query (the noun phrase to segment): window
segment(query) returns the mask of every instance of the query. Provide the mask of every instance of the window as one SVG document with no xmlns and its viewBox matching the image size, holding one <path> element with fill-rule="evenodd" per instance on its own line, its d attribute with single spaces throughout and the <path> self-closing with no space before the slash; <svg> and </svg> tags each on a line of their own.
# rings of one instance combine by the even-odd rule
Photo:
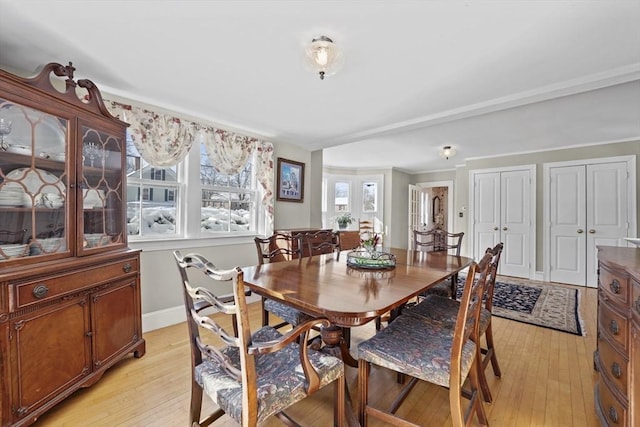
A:
<svg viewBox="0 0 640 427">
<path fill-rule="evenodd" d="M 204 144 L 200 144 L 200 151 L 201 215 L 200 214 L 201 231 L 205 233 L 251 231 L 255 230 L 256 218 L 256 207 L 257 197 L 255 189 L 255 178 L 253 172 L 253 155 L 242 170 L 236 175 L 226 175 L 217 171 L 211 163 L 207 155 Z"/>
<path fill-rule="evenodd" d="M 364 182 L 363 185 L 363 194 L 362 199 L 363 203 L 362 210 L 363 213 L 368 213 L 377 212 L 377 182 Z"/>
<path fill-rule="evenodd" d="M 350 204 L 349 197 L 349 182 L 336 182 L 335 185 L 334 204 L 335 208 L 335 212 L 348 212 Z"/>
<path fill-rule="evenodd" d="M 129 237 L 158 235 L 177 234 L 180 230 L 176 214 L 176 205 L 179 199 L 178 167 L 174 167 L 165 169 L 152 167 L 142 158 L 129 136 L 127 136 L 126 158 L 127 162 L 127 225 Z"/>
</svg>

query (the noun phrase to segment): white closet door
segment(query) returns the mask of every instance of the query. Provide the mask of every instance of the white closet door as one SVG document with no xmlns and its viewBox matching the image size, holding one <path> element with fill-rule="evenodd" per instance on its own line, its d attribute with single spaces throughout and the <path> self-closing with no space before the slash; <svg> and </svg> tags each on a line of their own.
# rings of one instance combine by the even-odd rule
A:
<svg viewBox="0 0 640 427">
<path fill-rule="evenodd" d="M 474 234 L 474 241 L 473 254 L 478 260 L 487 248 L 495 246 L 500 240 L 501 211 L 500 206 L 501 201 L 500 190 L 501 181 L 499 172 L 491 172 L 489 173 L 479 173 L 474 175 L 474 202 L 473 206 Z"/>
<path fill-rule="evenodd" d="M 530 174 L 528 170 L 501 171 L 500 179 L 501 233 L 500 239 L 504 244 L 505 249 L 500 261 L 500 274 L 518 277 L 528 277 L 530 269 L 530 243 L 529 238 L 531 231 L 531 208 L 530 204 L 531 196 Z"/>
<path fill-rule="evenodd" d="M 618 246 L 625 246 L 623 238 L 627 237 L 628 221 L 628 209 L 627 166 L 626 162 L 617 162 L 586 165 L 586 210 L 587 214 L 586 223 L 586 284 L 590 287 L 597 287 L 597 245 Z"/>
<path fill-rule="evenodd" d="M 549 168 L 550 184 L 550 281 L 575 284 L 585 284 L 586 260 L 585 256 L 586 246 L 586 195 L 585 168 L 583 164 L 578 166 L 556 167 Z"/>
</svg>

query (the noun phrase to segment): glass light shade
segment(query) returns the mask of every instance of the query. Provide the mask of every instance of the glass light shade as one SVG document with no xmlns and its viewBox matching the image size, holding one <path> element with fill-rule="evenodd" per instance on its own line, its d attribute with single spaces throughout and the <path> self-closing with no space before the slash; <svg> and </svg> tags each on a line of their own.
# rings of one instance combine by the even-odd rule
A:
<svg viewBox="0 0 640 427">
<path fill-rule="evenodd" d="M 449 157 L 453 157 L 456 153 L 456 150 L 454 149 L 450 146 L 444 146 L 441 151 L 440 154 L 440 156 L 446 159 L 449 159 Z"/>
<path fill-rule="evenodd" d="M 335 74 L 341 65 L 342 61 L 342 53 L 333 42 L 331 39 L 325 36 L 321 36 L 313 39 L 311 44 L 306 47 L 305 52 L 306 61 L 312 70 L 316 71 L 323 80 L 325 76 Z"/>
</svg>

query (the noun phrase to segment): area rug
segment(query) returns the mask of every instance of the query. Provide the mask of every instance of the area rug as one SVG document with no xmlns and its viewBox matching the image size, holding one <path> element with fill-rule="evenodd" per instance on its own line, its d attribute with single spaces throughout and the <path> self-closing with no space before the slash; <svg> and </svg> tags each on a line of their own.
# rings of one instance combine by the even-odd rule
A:
<svg viewBox="0 0 640 427">
<path fill-rule="evenodd" d="M 579 307 L 582 292 L 578 289 L 515 278 L 498 276 L 495 286 L 493 305 L 493 312 L 495 316 L 548 328 L 577 335 L 586 335 L 580 316 Z M 459 284 L 465 282 L 462 274 L 458 279 Z M 459 285 L 458 290 L 459 297 L 463 286 Z"/>
</svg>

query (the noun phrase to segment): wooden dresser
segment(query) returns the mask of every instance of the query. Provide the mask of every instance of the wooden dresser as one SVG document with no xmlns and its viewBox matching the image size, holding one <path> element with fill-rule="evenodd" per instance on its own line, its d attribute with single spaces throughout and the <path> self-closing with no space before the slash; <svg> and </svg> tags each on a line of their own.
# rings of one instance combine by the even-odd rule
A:
<svg viewBox="0 0 640 427">
<path fill-rule="evenodd" d="M 640 425 L 640 351 L 640 249 L 598 246 L 599 272 L 598 309 L 598 344 L 594 357 L 595 365 L 599 375 L 595 390 L 595 410 L 603 426 L 625 426 L 630 427 Z"/>
</svg>

